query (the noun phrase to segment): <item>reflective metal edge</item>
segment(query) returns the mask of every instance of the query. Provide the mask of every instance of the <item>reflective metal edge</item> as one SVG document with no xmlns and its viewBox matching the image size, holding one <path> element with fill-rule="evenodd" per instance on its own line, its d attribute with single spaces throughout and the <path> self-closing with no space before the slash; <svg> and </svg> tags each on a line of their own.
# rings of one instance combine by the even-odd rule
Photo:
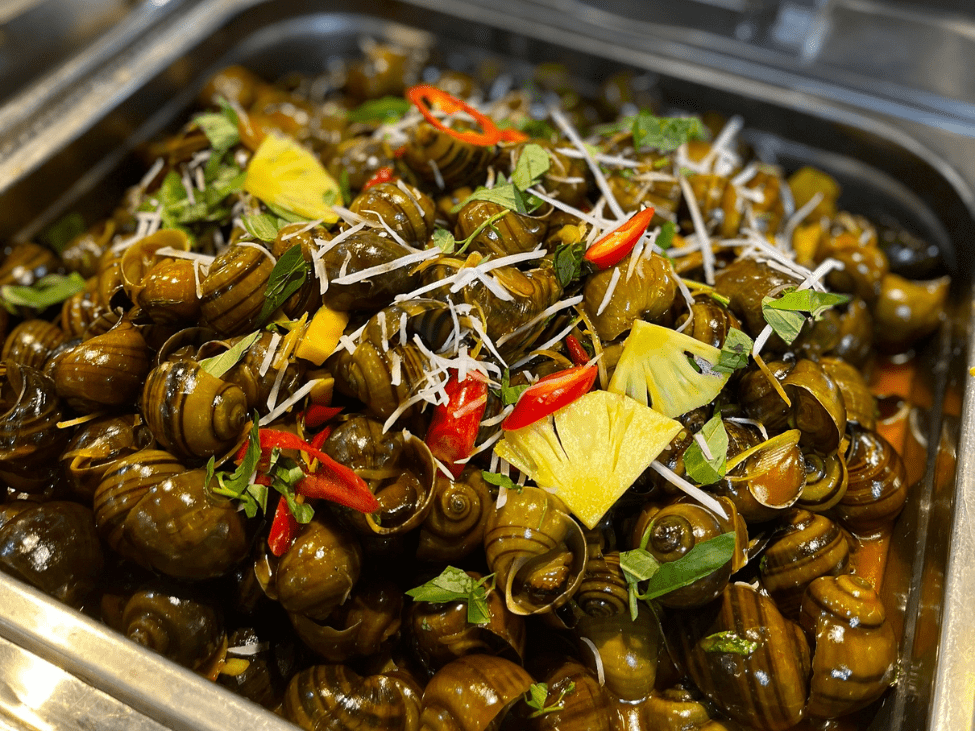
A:
<svg viewBox="0 0 975 731">
<path fill-rule="evenodd" d="M 942 630 L 938 650 L 938 665 L 931 713 L 932 731 L 958 731 L 975 728 L 975 623 L 972 618 L 975 601 L 975 477 L 975 449 L 971 448 L 975 439 L 975 392 L 970 383 L 965 391 L 956 477 L 958 488 L 951 527 L 951 548 L 945 575 Z M 968 351 L 968 365 L 975 363 L 975 339 L 971 340 Z M 975 290 L 970 297 L 969 324 L 975 317 Z"/>
<path fill-rule="evenodd" d="M 130 641 L 122 641 L 118 634 L 82 614 L 67 609 L 61 604 L 30 587 L 14 581 L 1 581 L 0 586 L 0 636 L 32 652 L 75 676 L 88 685 L 105 692 L 140 713 L 175 731 L 223 731 L 239 728 L 244 721 L 248 731 L 295 731 L 295 727 L 253 703 L 213 683 L 202 682 L 199 676 Z"/>
</svg>

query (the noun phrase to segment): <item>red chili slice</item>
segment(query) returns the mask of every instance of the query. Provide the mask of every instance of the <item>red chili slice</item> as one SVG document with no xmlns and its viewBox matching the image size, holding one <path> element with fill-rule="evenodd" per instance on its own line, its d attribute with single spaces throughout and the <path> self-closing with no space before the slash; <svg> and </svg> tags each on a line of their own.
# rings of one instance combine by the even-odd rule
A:
<svg viewBox="0 0 975 731">
<path fill-rule="evenodd" d="M 313 429 L 317 428 L 339 414 L 344 409 L 341 407 L 333 407 L 311 404 L 302 414 L 305 425 Z"/>
<path fill-rule="evenodd" d="M 573 367 L 542 378 L 523 392 L 511 413 L 502 424 L 503 430 L 516 430 L 532 424 L 562 408 L 588 392 L 594 383 L 598 370 L 596 365 Z"/>
<path fill-rule="evenodd" d="M 278 501 L 267 540 L 272 554 L 279 557 L 286 553 L 297 537 L 301 526 L 293 515 L 285 498 L 281 496 Z"/>
<path fill-rule="evenodd" d="M 648 227 L 654 215 L 654 207 L 648 207 L 638 212 L 617 228 L 594 243 L 586 252 L 584 258 L 594 264 L 601 269 L 605 269 L 616 264 L 627 256 Z"/>
<path fill-rule="evenodd" d="M 575 365 L 580 366 L 585 365 L 590 359 L 589 355 L 582 345 L 578 338 L 573 335 L 566 336 L 566 345 L 570 358 Z"/>
<path fill-rule="evenodd" d="M 397 179 L 394 169 L 391 167 L 382 167 L 377 170 L 373 177 L 368 180 L 364 185 L 362 189 L 363 191 L 382 183 L 390 182 Z"/>
<path fill-rule="evenodd" d="M 488 388 L 484 377 L 479 373 L 469 373 L 463 382 L 458 381 L 456 375 L 452 375 L 445 386 L 448 402 L 436 406 L 425 440 L 434 456 L 448 468 L 455 478 L 459 477 L 465 465 L 456 461 L 468 457 L 472 454 L 487 402 Z"/>
<path fill-rule="evenodd" d="M 461 141 L 480 146 L 491 146 L 502 140 L 502 133 L 492 120 L 461 100 L 438 88 L 429 85 L 421 84 L 409 88 L 406 92 L 407 99 L 416 106 L 431 125 Z M 469 130 L 455 130 L 445 125 L 441 120 L 434 116 L 432 110 L 433 105 L 449 115 L 460 111 L 467 112 L 477 123 L 483 131 Z"/>
</svg>

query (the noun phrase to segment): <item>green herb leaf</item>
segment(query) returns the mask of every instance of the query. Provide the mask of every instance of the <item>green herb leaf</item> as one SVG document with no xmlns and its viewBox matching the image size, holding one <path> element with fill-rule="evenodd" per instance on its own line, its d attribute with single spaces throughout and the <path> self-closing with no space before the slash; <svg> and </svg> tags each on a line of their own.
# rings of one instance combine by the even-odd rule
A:
<svg viewBox="0 0 975 731">
<path fill-rule="evenodd" d="M 524 117 L 516 121 L 514 126 L 520 131 L 524 132 L 533 138 L 553 140 L 557 139 L 559 134 L 557 129 L 551 125 L 548 121 L 529 117 Z M 499 129 L 503 129 L 512 126 L 508 120 L 499 120 L 498 125 Z"/>
<path fill-rule="evenodd" d="M 732 631 L 728 630 L 715 633 L 702 638 L 698 644 L 703 651 L 708 653 L 717 652 L 749 656 L 758 648 L 758 643 L 744 638 Z"/>
<path fill-rule="evenodd" d="M 726 335 L 718 362 L 712 369 L 715 373 L 730 374 L 737 370 L 747 366 L 749 357 L 754 344 L 751 338 L 742 331 L 736 328 L 730 328 Z"/>
<path fill-rule="evenodd" d="M 246 352 L 260 336 L 260 332 L 255 332 L 245 337 L 223 353 L 203 360 L 199 362 L 201 368 L 215 377 L 220 378 L 240 361 Z"/>
<path fill-rule="evenodd" d="M 523 488 L 508 477 L 498 473 L 491 472 L 486 470 L 482 470 L 481 474 L 484 481 L 490 484 L 520 493 L 521 493 Z"/>
<path fill-rule="evenodd" d="M 553 271 L 564 290 L 570 283 L 581 278 L 584 264 L 584 257 L 586 249 L 583 243 L 574 244 L 564 244 L 557 247 L 553 256 Z"/>
<path fill-rule="evenodd" d="M 374 121 L 384 123 L 395 121 L 403 117 L 411 107 L 411 103 L 403 97 L 386 96 L 381 98 L 367 101 L 355 109 L 351 110 L 347 116 L 347 121 L 351 123 L 372 122 Z"/>
<path fill-rule="evenodd" d="M 288 223 L 307 223 L 309 219 L 272 203 L 265 202 L 266 207 L 274 214 Z"/>
<path fill-rule="evenodd" d="M 80 213 L 74 212 L 64 216 L 46 228 L 38 237 L 40 241 L 60 254 L 73 239 L 86 231 L 84 218 Z"/>
<path fill-rule="evenodd" d="M 644 548 L 637 548 L 632 550 L 620 552 L 620 566 L 629 583 L 638 583 L 649 579 L 660 569 L 660 563 Z"/>
<path fill-rule="evenodd" d="M 339 189 L 343 201 L 352 201 L 353 197 L 351 190 L 350 177 L 347 169 L 343 168 L 339 175 Z"/>
<path fill-rule="evenodd" d="M 448 254 L 454 253 L 456 246 L 456 240 L 454 236 L 450 231 L 440 228 L 436 228 L 432 235 L 433 242 L 443 253 Z"/>
<path fill-rule="evenodd" d="M 675 234 L 676 234 L 676 225 L 670 221 L 665 221 L 660 227 L 660 231 L 655 240 L 655 245 L 661 249 L 666 251 L 672 247 Z"/>
<path fill-rule="evenodd" d="M 418 601 L 441 603 L 464 601 L 468 603 L 468 622 L 472 624 L 486 624 L 490 619 L 490 613 L 487 604 L 487 589 L 484 584 L 494 575 L 476 580 L 461 569 L 449 565 L 439 576 L 424 584 L 407 591 L 407 595 Z"/>
<path fill-rule="evenodd" d="M 510 377 L 510 373 L 508 369 L 503 370 L 500 393 L 500 397 L 504 406 L 510 405 L 516 403 L 521 395 L 529 386 L 529 384 L 518 386 L 509 386 Z"/>
<path fill-rule="evenodd" d="M 226 112 L 216 113 L 206 113 L 198 116 L 193 120 L 203 131 L 215 151 L 224 152 L 240 142 L 238 127 L 236 121 L 236 115 L 231 109 L 234 119 L 230 119 Z"/>
<path fill-rule="evenodd" d="M 528 143 L 522 147 L 517 163 L 511 177 L 511 181 L 520 191 L 525 191 L 541 180 L 545 173 L 549 170 L 551 162 L 548 152 L 538 144 Z"/>
<path fill-rule="evenodd" d="M 689 140 L 700 140 L 706 138 L 705 130 L 700 120 L 695 117 L 683 118 L 679 117 L 669 118 L 658 118 L 649 111 L 643 110 L 634 119 L 632 127 L 634 146 L 637 150 L 645 148 L 651 148 L 666 152 L 672 152 Z"/>
<path fill-rule="evenodd" d="M 728 436 L 720 414 L 717 414 L 708 421 L 699 432 L 704 439 L 712 455 L 710 459 L 706 456 L 696 438 L 684 452 L 684 462 L 686 474 L 700 485 L 710 485 L 716 483 L 726 474 L 727 466 Z"/>
<path fill-rule="evenodd" d="M 298 523 L 303 524 L 310 522 L 314 515 L 314 509 L 310 504 L 297 501 L 297 485 L 305 477 L 305 473 L 295 460 L 280 455 L 280 450 L 274 450 L 275 454 L 268 473 L 271 478 L 271 487 L 284 497 L 292 514 Z"/>
<path fill-rule="evenodd" d="M 575 683 L 570 681 L 559 693 L 559 695 L 551 705 L 547 706 L 545 704 L 549 694 L 549 690 L 546 683 L 535 683 L 531 685 L 528 691 L 525 695 L 525 701 L 528 706 L 536 710 L 528 718 L 534 718 L 557 711 L 563 710 L 565 706 L 565 697 L 575 691 Z"/>
<path fill-rule="evenodd" d="M 273 242 L 277 237 L 279 229 L 278 220 L 275 216 L 268 214 L 254 214 L 252 215 L 246 215 L 241 217 L 241 222 L 247 232 L 256 239 L 266 242 Z"/>
<path fill-rule="evenodd" d="M 257 514 L 259 508 L 264 511 L 266 506 L 256 499 L 249 489 L 249 484 L 255 473 L 261 454 L 259 438 L 259 416 L 254 412 L 248 444 L 244 457 L 233 473 L 219 472 L 214 473 L 214 461 L 212 457 L 207 465 L 207 473 L 205 487 L 210 493 L 234 499 L 240 500 L 246 515 L 250 518 Z M 217 487 L 211 487 L 211 483 L 216 478 Z"/>
<path fill-rule="evenodd" d="M 816 320 L 820 319 L 825 311 L 834 306 L 848 303 L 852 298 L 848 295 L 821 292 L 808 290 L 788 290 L 780 297 L 776 299 L 766 296 L 762 302 L 762 312 L 766 321 L 780 337 L 784 341 L 789 345 L 795 340 L 805 323 L 807 315 Z"/>
<path fill-rule="evenodd" d="M 645 590 L 639 597 L 646 602 L 693 583 L 721 568 L 731 560 L 735 549 L 735 532 L 730 532 L 697 544 L 683 556 L 675 561 L 662 563 L 659 570 L 651 577 Z"/>
<path fill-rule="evenodd" d="M 3 285 L 0 289 L 0 300 L 6 309 L 12 313 L 16 313 L 16 307 L 23 307 L 32 308 L 39 311 L 53 305 L 58 304 L 85 288 L 85 280 L 79 273 L 73 272 L 67 275 L 55 274 L 45 275 L 29 286 L 17 285 Z"/>
<path fill-rule="evenodd" d="M 478 200 L 483 200 L 495 203 L 509 210 L 524 214 L 530 213 L 529 202 L 523 192 L 512 183 L 501 183 L 492 188 L 479 187 L 466 199 L 451 209 L 451 213 L 457 213 L 470 202 Z"/>
<path fill-rule="evenodd" d="M 265 295 L 265 299 L 257 321 L 258 327 L 262 326 L 273 313 L 293 294 L 303 285 L 308 274 L 309 267 L 303 256 L 300 246 L 295 245 L 282 254 L 275 265 L 270 275 Z"/>
</svg>

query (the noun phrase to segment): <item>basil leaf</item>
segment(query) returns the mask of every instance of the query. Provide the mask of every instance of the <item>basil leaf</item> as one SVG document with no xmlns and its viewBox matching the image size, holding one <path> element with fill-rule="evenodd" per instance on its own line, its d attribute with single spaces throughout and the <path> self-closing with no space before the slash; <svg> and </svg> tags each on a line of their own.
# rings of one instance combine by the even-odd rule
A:
<svg viewBox="0 0 975 731">
<path fill-rule="evenodd" d="M 703 651 L 708 653 L 717 652 L 749 656 L 758 648 L 758 643 L 744 638 L 732 631 L 728 630 L 709 635 L 701 639 L 698 644 Z"/>
<path fill-rule="evenodd" d="M 274 312 L 293 294 L 303 285 L 308 274 L 308 264 L 304 259 L 300 245 L 295 245 L 282 254 L 275 265 L 270 275 L 265 295 L 265 299 L 257 321 L 257 326 L 261 327 Z"/>
<path fill-rule="evenodd" d="M 633 120 L 632 131 L 634 146 L 637 150 L 645 148 L 653 148 L 663 152 L 670 152 L 675 150 L 687 141 L 705 139 L 705 131 L 700 119 L 693 117 L 660 118 L 643 109 Z"/>
<path fill-rule="evenodd" d="M 45 275 L 29 286 L 19 285 L 3 285 L 0 289 L 0 298 L 5 308 L 15 314 L 15 307 L 27 307 L 42 311 L 48 307 L 62 302 L 78 292 L 83 290 L 85 286 L 85 280 L 79 273 L 73 272 L 67 275 L 55 274 Z"/>
<path fill-rule="evenodd" d="M 79 235 L 85 233 L 86 229 L 84 218 L 80 213 L 74 212 L 64 216 L 46 228 L 38 237 L 41 242 L 60 254 L 73 239 Z"/>
<path fill-rule="evenodd" d="M 241 219 L 242 224 L 247 232 L 256 239 L 267 242 L 273 242 L 277 237 L 279 229 L 277 218 L 270 214 L 256 214 L 252 215 L 245 215 Z"/>
<path fill-rule="evenodd" d="M 499 184 L 492 188 L 479 187 L 467 198 L 452 209 L 451 213 L 457 213 L 470 202 L 478 200 L 483 200 L 495 203 L 507 209 L 518 213 L 527 214 L 529 210 L 528 203 L 524 194 L 512 183 Z"/>
<path fill-rule="evenodd" d="M 381 98 L 367 101 L 349 112 L 346 120 L 351 123 L 376 121 L 384 123 L 398 120 L 406 114 L 412 105 L 408 100 L 402 97 L 386 96 Z"/>
<path fill-rule="evenodd" d="M 203 360 L 199 362 L 201 368 L 215 377 L 220 378 L 240 361 L 246 352 L 260 336 L 260 332 L 255 332 L 245 337 L 223 353 Z"/>
<path fill-rule="evenodd" d="M 484 481 L 490 484 L 520 493 L 523 488 L 515 483 L 511 478 L 504 475 L 486 470 L 482 470 L 481 474 Z"/>
<path fill-rule="evenodd" d="M 534 138 L 543 139 L 554 140 L 558 138 L 559 134 L 558 130 L 545 120 L 524 117 L 516 121 L 515 128 L 525 133 Z M 506 120 L 500 120 L 498 124 L 499 129 L 504 129 L 511 126 Z"/>
<path fill-rule="evenodd" d="M 750 337 L 742 331 L 736 328 L 730 328 L 726 335 L 718 362 L 711 368 L 715 373 L 730 374 L 739 369 L 746 367 L 754 343 Z"/>
<path fill-rule="evenodd" d="M 655 240 L 655 245 L 663 250 L 667 250 L 671 248 L 673 244 L 673 240 L 676 233 L 676 225 L 670 221 L 666 221 L 660 226 L 660 231 Z"/>
<path fill-rule="evenodd" d="M 734 532 L 729 532 L 695 545 L 689 552 L 675 561 L 662 563 L 659 570 L 650 578 L 646 590 L 639 597 L 646 601 L 656 598 L 693 583 L 721 568 L 730 561 L 734 553 L 736 536 Z"/>
<path fill-rule="evenodd" d="M 776 299 L 766 296 L 762 302 L 762 312 L 766 321 L 780 337 L 784 341 L 789 345 L 795 340 L 805 323 L 807 315 L 816 320 L 820 319 L 825 311 L 834 306 L 847 303 L 852 298 L 848 295 L 820 292 L 812 290 L 787 290 L 782 296 Z"/>
<path fill-rule="evenodd" d="M 508 369 L 503 370 L 500 393 L 500 397 L 504 406 L 508 406 L 517 402 L 521 395 L 529 386 L 529 384 L 518 386 L 509 386 L 510 374 Z"/>
<path fill-rule="evenodd" d="M 299 482 L 305 477 L 305 473 L 295 460 L 280 455 L 280 450 L 276 449 L 272 459 L 272 464 L 268 473 L 271 478 L 271 487 L 284 497 L 287 502 L 290 511 L 298 523 L 307 524 L 314 517 L 314 508 L 308 503 L 298 502 L 296 488 Z"/>
<path fill-rule="evenodd" d="M 468 605 L 468 622 L 472 624 L 483 624 L 488 622 L 490 618 L 486 597 L 487 591 L 484 584 L 490 577 L 477 581 L 460 568 L 449 566 L 439 576 L 426 583 L 405 592 L 416 601 L 442 603 L 465 601 Z"/>
<path fill-rule="evenodd" d="M 582 272 L 585 252 L 585 246 L 582 242 L 574 244 L 564 244 L 557 247 L 553 256 L 553 266 L 554 272 L 561 286 L 565 289 L 569 284 L 582 276 Z"/>
<path fill-rule="evenodd" d="M 203 131 L 215 151 L 224 152 L 238 143 L 240 139 L 235 113 L 233 121 L 229 119 L 227 113 L 206 113 L 196 117 L 194 121 Z"/>
<path fill-rule="evenodd" d="M 309 219 L 299 214 L 297 214 L 279 206 L 265 201 L 266 207 L 274 213 L 274 214 L 288 223 L 307 223 Z"/>
<path fill-rule="evenodd" d="M 806 314 L 794 311 L 783 311 L 767 308 L 763 300 L 762 312 L 766 321 L 785 343 L 791 345 L 798 336 L 806 320 Z"/>
<path fill-rule="evenodd" d="M 710 485 L 716 483 L 727 473 L 727 462 L 728 436 L 719 413 L 708 421 L 699 432 L 704 439 L 712 455 L 710 460 L 706 455 L 696 439 L 689 445 L 684 454 L 684 463 L 686 474 L 700 485 Z"/>
<path fill-rule="evenodd" d="M 549 689 L 546 683 L 535 683 L 531 685 L 528 691 L 525 695 L 525 701 L 528 706 L 536 710 L 528 718 L 536 718 L 557 711 L 563 710 L 565 706 L 565 697 L 575 691 L 575 683 L 570 681 L 559 693 L 559 695 L 551 705 L 547 706 L 545 704 L 549 694 Z"/>
<path fill-rule="evenodd" d="M 234 499 L 240 500 L 248 517 L 254 517 L 260 504 L 249 491 L 249 484 L 255 473 L 261 454 L 259 435 L 259 416 L 255 413 L 252 420 L 252 424 L 247 447 L 244 457 L 233 473 L 220 472 L 214 473 L 214 461 L 212 457 L 207 465 L 206 488 L 211 493 Z M 211 481 L 215 478 L 217 482 L 217 487 L 211 488 Z"/>
<path fill-rule="evenodd" d="M 660 569 L 660 564 L 644 547 L 620 552 L 620 566 L 629 584 L 636 583 L 650 579 Z"/>
<path fill-rule="evenodd" d="M 511 177 L 511 181 L 519 190 L 524 191 L 536 184 L 549 169 L 551 160 L 548 152 L 538 144 L 528 143 L 522 147 L 517 163 Z"/>
<path fill-rule="evenodd" d="M 448 254 L 454 253 L 456 246 L 456 240 L 453 234 L 447 230 L 438 228 L 433 231 L 432 241 L 443 253 Z"/>
</svg>

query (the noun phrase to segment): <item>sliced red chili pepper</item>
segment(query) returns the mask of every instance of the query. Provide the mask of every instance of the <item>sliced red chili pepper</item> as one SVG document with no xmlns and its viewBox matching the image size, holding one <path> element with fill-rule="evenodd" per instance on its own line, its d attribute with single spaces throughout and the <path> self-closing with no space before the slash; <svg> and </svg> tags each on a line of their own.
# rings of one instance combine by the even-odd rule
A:
<svg viewBox="0 0 975 731">
<path fill-rule="evenodd" d="M 332 426 L 327 426 L 321 431 L 315 434 L 311 440 L 309 440 L 309 444 L 316 449 L 321 449 L 324 443 L 330 435 L 332 431 Z"/>
<path fill-rule="evenodd" d="M 594 243 L 586 252 L 584 258 L 594 264 L 601 269 L 605 269 L 616 264 L 628 255 L 649 225 L 654 215 L 654 207 L 648 207 L 638 212 L 617 228 Z"/>
<path fill-rule="evenodd" d="M 511 127 L 500 130 L 500 141 L 514 143 L 519 143 L 528 141 L 530 139 L 529 135 L 514 128 Z"/>
<path fill-rule="evenodd" d="M 389 182 L 397 179 L 398 176 L 395 175 L 393 167 L 382 167 L 377 170 L 373 177 L 368 180 L 363 186 L 362 190 L 366 190 L 376 185 Z"/>
<path fill-rule="evenodd" d="M 480 373 L 469 373 L 463 382 L 458 381 L 456 374 L 451 376 L 444 388 L 449 402 L 436 406 L 425 440 L 434 456 L 446 466 L 455 478 L 459 477 L 466 464 L 457 462 L 472 454 L 487 402 L 488 388 L 486 381 Z"/>
<path fill-rule="evenodd" d="M 286 500 L 283 496 L 279 498 L 268 536 L 268 545 L 273 555 L 280 557 L 289 550 L 300 530 L 300 525 L 292 513 Z"/>
<path fill-rule="evenodd" d="M 530 425 L 551 414 L 585 394 L 591 389 L 597 374 L 597 367 L 593 365 L 573 367 L 542 378 L 523 392 L 511 413 L 502 424 L 503 430 L 514 430 Z"/>
<path fill-rule="evenodd" d="M 409 88 L 406 92 L 407 99 L 416 106 L 431 125 L 461 141 L 480 146 L 492 146 L 502 139 L 502 133 L 492 120 L 461 100 L 438 88 L 429 85 L 421 84 Z M 447 126 L 432 113 L 433 105 L 450 115 L 463 110 L 476 121 L 483 131 L 469 130 L 456 130 Z"/>
<path fill-rule="evenodd" d="M 578 338 L 573 335 L 566 336 L 566 344 L 569 355 L 574 364 L 578 366 L 584 365 L 589 362 L 590 357 L 588 353 L 582 345 Z"/>
<path fill-rule="evenodd" d="M 312 429 L 317 428 L 339 414 L 343 409 L 343 407 L 330 407 L 316 404 L 312 404 L 302 412 L 305 425 Z"/>
</svg>

